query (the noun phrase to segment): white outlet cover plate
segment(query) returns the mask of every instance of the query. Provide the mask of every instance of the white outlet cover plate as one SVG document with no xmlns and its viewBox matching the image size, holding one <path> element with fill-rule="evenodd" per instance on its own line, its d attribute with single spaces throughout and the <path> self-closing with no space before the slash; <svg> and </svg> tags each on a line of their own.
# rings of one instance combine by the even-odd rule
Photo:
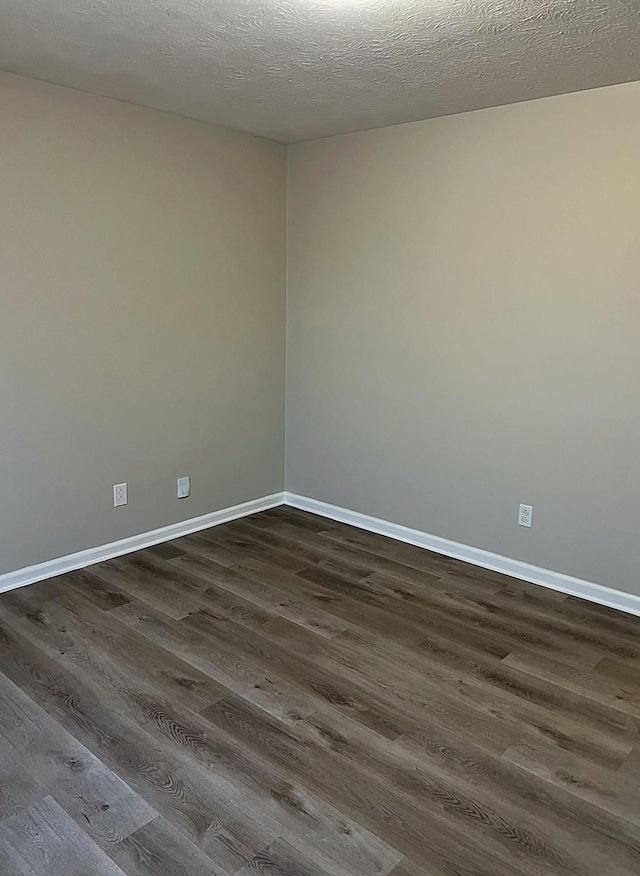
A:
<svg viewBox="0 0 640 876">
<path fill-rule="evenodd" d="M 530 528 L 532 526 L 533 506 L 521 504 L 519 508 L 519 514 L 518 521 L 519 525 Z"/>
<path fill-rule="evenodd" d="M 177 495 L 178 499 L 190 497 L 190 477 L 183 477 L 177 479 Z"/>
<path fill-rule="evenodd" d="M 127 505 L 128 501 L 127 490 L 127 483 L 119 484 L 113 486 L 114 507 L 117 507 Z"/>
</svg>

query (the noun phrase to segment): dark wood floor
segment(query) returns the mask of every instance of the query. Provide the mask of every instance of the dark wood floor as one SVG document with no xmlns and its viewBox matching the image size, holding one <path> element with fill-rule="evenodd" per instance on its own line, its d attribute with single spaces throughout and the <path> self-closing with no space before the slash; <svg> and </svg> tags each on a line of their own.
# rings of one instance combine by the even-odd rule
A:
<svg viewBox="0 0 640 876">
<path fill-rule="evenodd" d="M 441 876 L 445 874 L 614 876 L 640 873 L 640 620 L 284 507 L 0 596 L 0 873 L 63 876 L 115 874 L 154 876 L 387 876 Z"/>
</svg>

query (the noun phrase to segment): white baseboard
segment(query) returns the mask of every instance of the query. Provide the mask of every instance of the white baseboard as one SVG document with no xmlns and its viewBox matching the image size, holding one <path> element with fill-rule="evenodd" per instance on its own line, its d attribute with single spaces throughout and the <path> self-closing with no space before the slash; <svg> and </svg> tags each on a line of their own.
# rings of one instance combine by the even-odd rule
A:
<svg viewBox="0 0 640 876">
<path fill-rule="evenodd" d="M 110 543 L 0 575 L 0 593 L 11 590 L 105 561 L 112 558 L 136 551 L 167 541 L 281 505 L 284 501 L 284 493 L 277 493 L 251 501 Z"/>
<path fill-rule="evenodd" d="M 519 579 L 574 596 L 640 617 L 640 596 L 627 593 L 499 555 L 377 518 L 312 499 L 286 492 L 284 504 L 382 535 Z"/>
<path fill-rule="evenodd" d="M 640 617 L 640 596 L 638 596 L 549 570 L 364 514 L 288 492 L 274 494 L 134 536 L 0 575 L 0 593 L 21 587 L 148 547 L 284 504 L 385 536 L 478 566 L 631 614 Z"/>
</svg>

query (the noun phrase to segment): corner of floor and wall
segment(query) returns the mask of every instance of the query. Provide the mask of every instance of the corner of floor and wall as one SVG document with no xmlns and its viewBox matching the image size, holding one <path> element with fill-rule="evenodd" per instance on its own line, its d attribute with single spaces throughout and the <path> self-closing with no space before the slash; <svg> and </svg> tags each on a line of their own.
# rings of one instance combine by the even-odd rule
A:
<svg viewBox="0 0 640 876">
<path fill-rule="evenodd" d="M 638 82 L 289 146 L 7 74 L 0 74 L 1 187 L 2 309 L 0 587 L 4 589 L 284 502 L 640 615 L 636 523 L 640 509 L 638 353 L 640 246 L 637 215 L 640 196 Z M 111 489 L 127 481 L 129 505 L 114 509 Z M 176 477 L 191 476 L 192 497 L 176 499 Z M 519 503 L 533 506 L 533 526 L 518 526 Z"/>
<path fill-rule="evenodd" d="M 637 216 L 640 199 L 640 82 L 298 144 L 289 147 L 288 294 L 287 491 L 338 508 L 376 518 L 389 535 L 395 524 L 414 530 L 408 537 L 519 576 L 640 613 L 640 454 L 640 340 L 640 227 Z M 533 505 L 532 528 L 518 526 L 519 504 Z"/>
</svg>

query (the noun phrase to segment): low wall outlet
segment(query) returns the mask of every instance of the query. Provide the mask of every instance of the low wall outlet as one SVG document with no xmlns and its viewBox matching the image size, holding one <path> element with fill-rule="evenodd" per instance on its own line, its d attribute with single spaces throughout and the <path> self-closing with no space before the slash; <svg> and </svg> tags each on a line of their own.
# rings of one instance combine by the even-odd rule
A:
<svg viewBox="0 0 640 876">
<path fill-rule="evenodd" d="M 177 497 L 180 499 L 186 498 L 190 496 L 190 477 L 183 477 L 177 479 Z"/>
<path fill-rule="evenodd" d="M 113 486 L 114 507 L 117 507 L 127 505 L 128 501 L 127 492 L 127 483 L 121 483 Z"/>
<path fill-rule="evenodd" d="M 519 508 L 519 512 L 518 523 L 521 526 L 528 527 L 532 527 L 533 506 L 521 504 Z"/>
</svg>

